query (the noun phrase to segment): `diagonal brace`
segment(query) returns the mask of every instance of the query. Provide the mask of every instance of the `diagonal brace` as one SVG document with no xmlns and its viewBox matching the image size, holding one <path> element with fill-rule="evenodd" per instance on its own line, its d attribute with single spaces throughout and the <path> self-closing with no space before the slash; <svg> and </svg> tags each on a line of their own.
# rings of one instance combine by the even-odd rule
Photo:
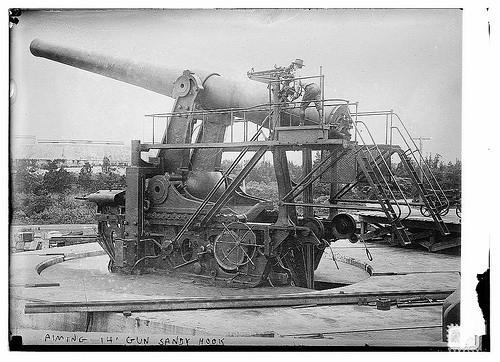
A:
<svg viewBox="0 0 500 362">
<path fill-rule="evenodd" d="M 201 223 L 204 224 L 208 223 L 213 216 L 222 208 L 249 173 L 255 166 L 269 148 L 268 146 L 262 146 L 253 156 L 249 162 L 245 166 L 242 170 L 226 189 L 224 192 L 214 204 L 202 220 Z"/>
</svg>

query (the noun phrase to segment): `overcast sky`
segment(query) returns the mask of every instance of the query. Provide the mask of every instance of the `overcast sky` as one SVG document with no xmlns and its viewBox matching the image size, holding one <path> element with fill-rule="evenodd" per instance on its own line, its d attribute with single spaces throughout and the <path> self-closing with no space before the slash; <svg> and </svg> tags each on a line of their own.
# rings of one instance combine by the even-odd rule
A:
<svg viewBox="0 0 500 362">
<path fill-rule="evenodd" d="M 13 135 L 34 135 L 42 139 L 84 139 L 129 141 L 143 136 L 146 113 L 169 112 L 173 101 L 167 97 L 123 83 L 31 55 L 28 44 L 35 38 L 80 46 L 85 49 L 186 69 L 191 68 L 205 69 L 238 79 L 245 79 L 248 69 L 268 69 L 276 65 L 287 65 L 296 58 L 303 58 L 305 65 L 303 75 L 316 75 L 322 65 L 325 76 L 325 94 L 327 98 L 341 98 L 358 101 L 360 111 L 394 109 L 401 117 L 412 135 L 432 138 L 424 143 L 424 153 L 441 154 L 446 162 L 461 158 L 462 12 L 455 9 L 336 9 L 332 10 L 217 10 L 109 11 L 36 11 L 23 13 L 12 32 L 11 77 L 16 82 L 17 92 L 12 108 L 11 129 Z M 378 120 L 368 125 L 373 128 L 383 128 L 383 123 Z"/>
</svg>

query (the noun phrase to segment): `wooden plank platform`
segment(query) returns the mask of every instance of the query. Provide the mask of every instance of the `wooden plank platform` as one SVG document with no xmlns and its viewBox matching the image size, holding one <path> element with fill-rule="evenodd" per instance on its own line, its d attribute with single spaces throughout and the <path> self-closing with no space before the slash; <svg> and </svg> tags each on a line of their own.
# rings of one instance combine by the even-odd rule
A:
<svg viewBox="0 0 500 362">
<path fill-rule="evenodd" d="M 438 226 L 434 222 L 432 218 L 421 215 L 419 210 L 412 208 L 412 212 L 409 217 L 401 220 L 403 225 L 408 228 L 415 228 L 431 230 L 438 230 Z M 388 223 L 387 218 L 384 213 L 375 211 L 365 212 L 361 212 L 357 213 L 360 222 L 375 223 L 384 224 Z M 460 233 L 461 229 L 461 225 L 460 218 L 454 214 L 454 210 L 450 210 L 450 212 L 442 218 L 451 233 Z"/>
</svg>

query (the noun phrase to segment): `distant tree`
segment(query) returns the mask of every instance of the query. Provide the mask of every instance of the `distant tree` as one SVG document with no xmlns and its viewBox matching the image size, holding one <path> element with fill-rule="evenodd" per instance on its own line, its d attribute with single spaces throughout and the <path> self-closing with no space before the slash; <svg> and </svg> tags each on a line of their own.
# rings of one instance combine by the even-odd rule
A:
<svg viewBox="0 0 500 362">
<path fill-rule="evenodd" d="M 53 162 L 51 162 L 48 171 L 43 178 L 43 188 L 50 193 L 62 193 L 72 188 L 72 184 L 74 183 L 74 177 L 68 172 L 61 165 L 59 169 L 53 169 Z"/>
<path fill-rule="evenodd" d="M 52 205 L 52 200 L 50 196 L 46 194 L 41 195 L 29 195 L 25 200 L 24 198 L 23 210 L 28 217 L 32 217 L 34 215 L 42 212 Z"/>
<path fill-rule="evenodd" d="M 232 164 L 233 162 L 233 160 L 223 160 L 221 163 L 221 168 L 223 172 L 226 172 Z M 232 173 L 233 175 L 237 174 L 242 170 L 243 166 L 243 162 L 239 161 L 241 162 L 237 165 L 236 166 Z"/>
<path fill-rule="evenodd" d="M 102 164 L 102 172 L 107 173 L 110 171 L 110 159 L 106 156 L 104 156 Z"/>
<path fill-rule="evenodd" d="M 461 190 L 461 164 L 460 160 L 456 160 L 454 164 L 450 161 L 444 168 L 442 172 L 442 179 L 443 185 L 441 186 L 446 189 L 450 189 Z"/>
<path fill-rule="evenodd" d="M 112 172 L 106 174 L 104 173 L 98 173 L 95 177 L 95 181 L 93 187 L 94 191 L 100 190 L 123 189 L 126 187 L 126 177 Z"/>
<path fill-rule="evenodd" d="M 55 159 L 53 160 L 49 160 L 46 165 L 40 168 L 47 170 L 48 171 L 55 171 L 59 169 L 65 165 L 66 160 L 62 159 Z"/>
<path fill-rule="evenodd" d="M 43 176 L 37 172 L 39 170 L 36 164 L 35 160 L 24 159 L 22 160 L 18 160 L 13 170 L 12 179 L 12 184 L 14 193 L 40 193 L 40 189 L 43 181 Z"/>
<path fill-rule="evenodd" d="M 442 166 L 441 155 L 436 153 L 433 158 L 432 154 L 429 154 L 425 159 L 426 162 L 429 166 L 431 170 L 437 170 Z"/>
<path fill-rule="evenodd" d="M 303 178 L 302 173 L 302 167 L 290 161 L 288 161 L 288 165 L 290 176 L 293 181 L 298 181 Z"/>
<path fill-rule="evenodd" d="M 92 172 L 92 166 L 89 162 L 85 162 L 85 163 L 80 170 L 78 177 L 78 184 L 84 191 L 88 191 L 92 189 L 93 185 Z"/>
<path fill-rule="evenodd" d="M 276 182 L 276 178 L 275 174 L 274 167 L 269 161 L 265 161 L 257 164 L 254 168 L 249 174 L 246 179 L 248 182 L 253 181 L 261 183 L 267 183 Z"/>
<path fill-rule="evenodd" d="M 264 199 L 276 203 L 278 202 L 278 193 L 277 186 L 276 182 L 265 182 L 249 181 L 246 185 L 246 192 L 250 195 Z"/>
<path fill-rule="evenodd" d="M 461 160 L 456 160 L 454 164 L 451 161 L 445 164 L 441 160 L 441 155 L 437 154 L 433 156 L 429 155 L 425 160 L 437 181 L 444 190 L 461 190 Z"/>
</svg>

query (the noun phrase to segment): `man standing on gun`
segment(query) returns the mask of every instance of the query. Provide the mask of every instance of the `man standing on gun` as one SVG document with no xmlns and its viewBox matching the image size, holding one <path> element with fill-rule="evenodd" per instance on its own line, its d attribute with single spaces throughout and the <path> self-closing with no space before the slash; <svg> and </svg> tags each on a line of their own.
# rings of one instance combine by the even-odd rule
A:
<svg viewBox="0 0 500 362">
<path fill-rule="evenodd" d="M 305 113 L 307 108 L 311 102 L 314 102 L 316 108 L 318 112 L 319 118 L 321 120 L 323 115 L 322 114 L 321 89 L 318 85 L 309 79 L 295 79 L 294 84 L 295 92 L 292 98 L 294 100 L 300 97 L 303 91 L 305 95 L 303 95 L 299 113 L 300 117 L 300 125 L 304 125 L 305 121 Z M 301 78 L 300 71 L 297 70 L 304 68 L 303 59 L 296 59 L 290 66 L 291 73 L 294 78 Z"/>
</svg>

